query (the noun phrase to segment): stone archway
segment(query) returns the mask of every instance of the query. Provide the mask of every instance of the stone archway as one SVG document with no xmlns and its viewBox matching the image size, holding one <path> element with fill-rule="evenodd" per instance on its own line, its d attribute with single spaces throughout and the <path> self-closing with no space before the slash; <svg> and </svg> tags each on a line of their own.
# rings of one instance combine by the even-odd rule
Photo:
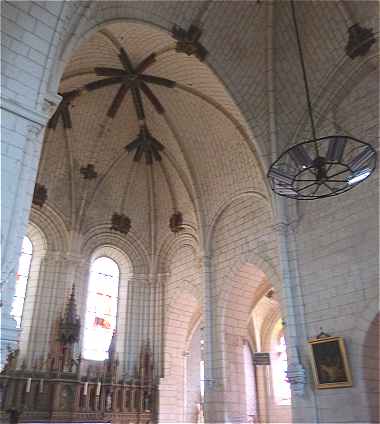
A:
<svg viewBox="0 0 380 424">
<path fill-rule="evenodd" d="M 243 348 L 245 340 L 249 337 L 248 330 L 248 323 L 252 309 L 259 300 L 271 287 L 266 276 L 262 270 L 256 266 L 249 263 L 243 263 L 233 275 L 231 279 L 232 284 L 228 291 L 228 295 L 222 298 L 219 309 L 219 313 L 221 317 L 218 334 L 222 339 L 220 356 L 223 356 L 222 366 L 216 373 L 217 378 L 223 378 L 223 383 L 224 419 L 230 422 L 245 422 L 247 418 L 246 415 L 246 400 L 245 385 L 241 383 L 244 378 L 244 363 Z"/>
<path fill-rule="evenodd" d="M 364 339 L 364 342 L 362 346 L 362 359 L 363 377 L 365 388 L 365 394 L 367 399 L 368 411 L 370 422 L 376 423 L 380 422 L 379 401 L 379 391 L 380 381 L 379 377 L 380 367 L 380 312 L 378 312 L 375 317 L 370 323 Z"/>
<path fill-rule="evenodd" d="M 194 317 L 195 324 L 193 326 L 187 340 L 185 370 L 185 409 L 184 414 L 185 422 L 193 423 L 197 423 L 201 416 L 203 417 L 203 401 L 202 396 L 204 393 L 204 377 L 203 346 L 203 331 L 201 314 L 199 312 L 199 315 Z M 201 368 L 201 362 L 202 364 L 202 371 Z"/>
<path fill-rule="evenodd" d="M 166 423 L 177 423 L 185 421 L 185 369 L 187 338 L 194 316 L 199 315 L 199 308 L 197 300 L 191 293 L 186 290 L 178 294 L 171 303 L 168 310 L 165 328 L 164 365 L 164 376 L 161 380 L 159 392 L 160 392 L 159 409 L 159 422 Z"/>
</svg>

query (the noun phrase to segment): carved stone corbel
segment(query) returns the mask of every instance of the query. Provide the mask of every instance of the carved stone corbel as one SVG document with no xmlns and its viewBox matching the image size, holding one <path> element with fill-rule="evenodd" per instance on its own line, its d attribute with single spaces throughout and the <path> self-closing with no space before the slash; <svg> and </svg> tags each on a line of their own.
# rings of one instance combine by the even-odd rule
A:
<svg viewBox="0 0 380 424">
<path fill-rule="evenodd" d="M 306 381 L 306 372 L 302 365 L 298 362 L 294 362 L 289 364 L 286 373 L 289 382 L 291 386 L 292 393 L 299 397 L 303 397 L 305 389 Z"/>
</svg>

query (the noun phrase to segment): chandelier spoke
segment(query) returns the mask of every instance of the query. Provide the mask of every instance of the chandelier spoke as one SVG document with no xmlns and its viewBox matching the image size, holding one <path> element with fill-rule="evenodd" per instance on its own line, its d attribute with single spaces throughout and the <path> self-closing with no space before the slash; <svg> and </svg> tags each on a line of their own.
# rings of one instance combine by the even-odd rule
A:
<svg viewBox="0 0 380 424">
<path fill-rule="evenodd" d="M 312 194 L 312 196 L 315 196 L 317 193 L 320 187 L 321 186 L 317 184 L 316 187 L 316 188 Z"/>
<path fill-rule="evenodd" d="M 330 192 L 334 192 L 334 190 L 325 182 L 322 183 L 322 184 L 327 187 L 330 191 Z"/>
<path fill-rule="evenodd" d="M 344 170 L 329 176 L 328 178 L 330 179 L 334 177 L 338 176 L 344 173 L 348 172 L 348 170 L 346 169 Z"/>
<path fill-rule="evenodd" d="M 297 190 L 297 194 L 298 193 L 302 191 L 315 185 L 316 184 L 314 181 L 313 183 L 303 187 L 302 188 Z"/>
</svg>

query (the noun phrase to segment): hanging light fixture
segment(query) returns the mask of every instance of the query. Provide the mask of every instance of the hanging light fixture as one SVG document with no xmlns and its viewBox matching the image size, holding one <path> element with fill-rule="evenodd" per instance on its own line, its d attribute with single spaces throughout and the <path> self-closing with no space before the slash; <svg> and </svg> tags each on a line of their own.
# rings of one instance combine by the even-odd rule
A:
<svg viewBox="0 0 380 424">
<path fill-rule="evenodd" d="M 320 138 L 316 138 L 316 133 L 305 66 L 298 29 L 294 4 L 294 0 L 291 0 L 292 14 L 301 65 L 312 135 L 312 139 L 292 146 L 281 154 L 271 166 L 268 172 L 272 190 L 279 195 L 299 200 L 310 200 L 338 195 L 353 188 L 369 177 L 376 168 L 376 151 L 370 144 L 346 135 L 333 135 Z"/>
</svg>

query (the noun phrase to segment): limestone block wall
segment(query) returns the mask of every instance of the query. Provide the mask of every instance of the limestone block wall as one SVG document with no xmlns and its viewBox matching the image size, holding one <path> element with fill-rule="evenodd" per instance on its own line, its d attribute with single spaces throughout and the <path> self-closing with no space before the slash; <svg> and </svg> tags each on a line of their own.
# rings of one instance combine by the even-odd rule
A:
<svg viewBox="0 0 380 424">
<path fill-rule="evenodd" d="M 278 287 L 278 282 L 276 274 L 277 263 L 276 238 L 273 228 L 271 213 L 264 199 L 248 194 L 235 200 L 223 210 L 216 221 L 213 229 L 212 266 L 213 299 L 215 323 L 214 333 L 215 347 L 213 354 L 213 367 L 217 384 L 217 391 L 224 393 L 223 401 L 215 402 L 216 413 L 219 420 L 241 420 L 241 406 L 244 402 L 244 390 L 239 383 L 239 376 L 243 371 L 243 365 L 242 344 L 248 330 L 247 323 L 253 306 L 259 295 L 272 286 Z M 240 346 L 239 354 L 235 351 Z"/>
<path fill-rule="evenodd" d="M 200 363 L 202 356 L 201 348 L 202 334 L 200 323 L 198 324 L 190 335 L 188 342 L 188 346 L 185 367 L 186 376 L 185 381 L 185 417 L 184 422 L 197 422 L 198 415 L 200 414 L 201 392 L 201 380 Z"/>
<path fill-rule="evenodd" d="M 45 10 L 28 2 L 12 3 L 8 2 L 1 5 L 2 37 L 2 88 L 1 92 L 2 126 L 1 130 L 2 206 L 2 245 L 8 247 L 2 251 L 2 283 L 4 308 L 2 308 L 2 359 L 4 355 L 4 347 L 15 342 L 15 323 L 9 319 L 9 305 L 13 296 L 15 282 L 14 277 L 22 239 L 25 234 L 41 148 L 44 127 L 52 110 L 60 98 L 54 94 L 40 93 L 40 83 L 43 77 L 45 57 L 47 56 L 53 31 L 49 29 L 48 19 L 44 20 Z M 55 10 L 49 22 L 54 28 L 59 12 Z M 39 107 L 35 108 L 39 93 L 40 97 Z M 35 30 L 39 30 L 39 36 L 34 35 Z"/>
<path fill-rule="evenodd" d="M 300 276 L 305 302 L 305 320 L 307 324 L 309 337 L 315 336 L 321 327 L 330 335 L 341 335 L 345 337 L 353 374 L 354 383 L 351 389 L 337 390 L 327 395 L 319 390 L 316 394 L 322 411 L 320 419 L 328 421 L 342 419 L 346 414 L 358 420 L 369 420 L 367 404 L 367 394 L 362 385 L 364 368 L 360 352 L 360 333 L 370 329 L 357 329 L 358 319 L 378 295 L 378 171 L 371 179 L 339 198 L 328 200 L 323 200 L 313 207 L 306 205 L 300 206 L 296 231 L 297 248 L 299 253 Z M 334 110 L 334 122 L 353 136 L 371 143 L 378 149 L 378 121 L 376 93 L 378 89 L 378 80 L 370 62 L 364 65 L 368 74 L 363 78 L 352 80 L 349 94 L 343 97 Z M 347 400 L 345 409 L 338 411 L 333 407 L 335 397 L 341 401 Z M 371 319 L 375 319 L 376 309 L 373 309 Z M 356 400 L 348 402 L 352 397 Z"/>
<path fill-rule="evenodd" d="M 173 246 L 172 254 L 167 257 L 167 268 L 168 272 L 163 287 L 164 292 L 163 325 L 162 341 L 163 355 L 163 372 L 160 384 L 160 413 L 159 418 L 160 422 L 185 422 L 187 414 L 185 409 L 186 391 L 186 380 L 187 342 L 195 322 L 200 316 L 200 290 L 199 286 L 200 270 L 197 257 L 197 245 L 191 245 L 185 237 L 181 242 L 180 238 Z"/>
<path fill-rule="evenodd" d="M 375 316 L 378 308 L 369 306 L 372 299 L 378 296 L 378 174 L 361 186 L 341 196 L 312 203 L 299 203 L 291 216 L 296 242 L 294 249 L 298 260 L 301 294 L 305 307 L 306 337 L 315 337 L 321 329 L 330 334 L 345 336 L 354 377 L 353 388 L 330 391 L 314 390 L 308 348 L 305 342 L 299 343 L 303 362 L 309 370 L 308 379 L 314 399 L 316 418 L 322 422 L 349 422 L 353 420 L 364 423 L 371 420 L 367 403 L 368 393 L 362 387 L 364 369 L 361 356 L 362 331 L 368 331 L 369 323 Z M 366 57 L 353 60 L 344 55 L 344 48 L 347 41 L 345 25 L 330 26 L 332 22 L 346 21 L 347 27 L 354 22 L 376 30 L 378 23 L 368 14 L 370 9 L 376 14 L 377 5 L 367 3 L 363 5 L 366 12 L 361 15 L 353 2 L 333 11 L 331 3 L 307 5 L 303 3 L 299 9 L 308 33 L 312 34 L 320 14 L 328 12 L 329 20 L 324 21 L 328 27 L 318 38 L 318 50 L 312 47 L 311 35 L 303 37 L 306 61 L 317 125 L 318 136 L 337 133 L 347 134 L 370 143 L 378 150 L 378 102 L 373 94 L 378 91 L 378 79 L 374 77 L 377 67 L 377 52 L 374 48 Z M 285 75 L 291 64 L 293 42 L 285 37 L 276 37 L 275 52 L 283 52 L 284 57 L 276 62 L 276 134 L 279 145 L 288 146 L 297 140 L 305 140 L 311 137 L 307 117 L 299 119 L 303 103 L 296 102 L 296 96 L 289 93 L 286 88 L 298 91 L 296 78 L 291 85 Z M 275 11 L 275 20 L 285 29 L 286 22 L 290 23 L 290 16 L 286 14 L 286 4 L 282 3 Z M 355 324 L 364 311 L 369 309 L 371 317 L 359 331 Z M 306 421 L 307 417 L 299 407 L 298 421 Z M 334 406 L 338 403 L 345 406 L 337 410 Z M 292 124 L 296 126 L 296 132 L 291 132 Z"/>
<path fill-rule="evenodd" d="M 5 347 L 9 344 L 14 346 L 15 338 L 15 323 L 9 316 L 14 289 L 19 254 L 23 238 L 25 234 L 30 205 L 34 187 L 34 180 L 36 175 L 39 152 L 41 147 L 42 127 L 41 123 L 31 121 L 22 115 L 23 111 L 13 104 L 9 104 L 2 112 L 1 145 L 2 191 L 1 206 L 2 210 L 1 225 L 1 235 L 2 245 L 7 247 L 2 250 L 1 284 L 2 288 L 2 325 L 3 325 L 1 354 L 4 358 Z"/>
<path fill-rule="evenodd" d="M 64 68 L 80 44 L 103 24 L 113 19 L 127 18 L 151 23 L 169 31 L 174 23 L 187 28 L 194 19 L 199 19 L 204 29 L 202 41 L 210 53 L 206 62 L 224 83 L 245 119 L 246 146 L 257 154 L 254 161 L 247 148 L 239 144 L 236 165 L 229 169 L 225 155 L 227 146 L 234 150 L 234 136 L 220 141 L 220 160 L 215 160 L 212 179 L 207 179 L 207 169 L 192 170 L 193 197 L 200 203 L 199 237 L 204 251 L 212 257 L 211 300 L 217 306 L 212 314 L 215 324 L 212 340 L 213 366 L 218 383 L 214 400 L 214 417 L 225 419 L 224 397 L 226 372 L 225 352 L 229 350 L 223 343 L 223 303 L 219 302 L 220 296 L 228 298 L 231 270 L 247 262 L 256 265 L 281 293 L 276 239 L 272 227 L 271 209 L 264 184 L 259 178 L 260 172 L 254 165 L 258 160 L 263 171 L 271 161 L 269 136 L 274 130 L 279 151 L 308 134 L 308 124 L 304 117 L 304 99 L 287 2 L 275 2 L 273 8 L 273 21 L 268 11 L 273 2 L 88 2 L 13 2 L 2 2 L 2 44 L 5 76 L 2 81 L 2 243 L 8 247 L 2 253 L 2 280 L 4 295 L 2 337 L 15 340 L 14 324 L 9 318 L 9 308 L 13 293 L 15 265 L 23 236 L 26 232 L 34 181 L 36 177 L 44 126 L 59 100 L 56 94 Z M 291 215 L 302 295 L 298 300 L 305 305 L 305 317 L 298 316 L 310 337 L 317 334 L 321 325 L 326 332 L 345 336 L 354 377 L 354 388 L 323 392 L 315 391 L 304 400 L 320 422 L 367 422 L 373 412 L 374 398 L 365 388 L 373 361 L 363 367 L 365 337 L 378 311 L 373 299 L 378 296 L 378 182 L 376 175 L 353 191 L 334 199 L 302 205 Z M 378 3 L 369 1 L 356 2 L 301 2 L 299 8 L 312 92 L 320 131 L 342 131 L 377 145 L 377 50 L 372 48 L 369 56 L 352 61 L 344 56 L 348 26 L 357 21 L 378 33 Z M 42 303 L 47 307 L 33 313 L 42 325 L 52 319 L 55 308 L 63 304 L 66 288 L 77 275 L 75 269 L 67 270 L 63 257 L 71 251 L 65 243 L 57 260 L 47 252 L 39 271 L 50 278 L 40 286 L 48 289 Z M 274 71 L 274 100 L 275 128 L 269 128 L 268 71 Z M 259 191 L 254 200 L 232 198 L 235 191 Z M 145 290 L 138 296 L 141 316 L 149 317 Z M 308 368 L 306 340 L 297 340 L 304 366 Z M 220 215 L 207 245 L 204 241 L 208 230 L 203 223 L 212 226 Z M 143 324 L 131 331 L 132 337 L 144 337 Z M 191 139 L 195 144 L 205 133 L 193 133 Z M 268 50 L 273 50 L 274 63 L 267 63 Z M 299 421 L 310 419 L 299 409 L 297 415 Z M 267 46 L 268 33 L 274 36 L 274 46 Z M 172 323 L 182 314 L 174 308 Z M 177 303 L 184 307 L 189 304 L 189 297 Z M 196 296 L 190 303 L 195 311 L 198 300 Z M 133 243 L 138 245 L 139 235 L 133 233 Z M 140 271 L 146 280 L 148 266 Z M 214 114 L 211 119 L 216 123 L 220 115 Z M 335 406 L 337 402 L 346 405 L 338 410 Z M 192 313 L 187 310 L 186 320 L 190 321 Z M 183 370 L 178 370 L 179 380 L 183 379 Z M 206 153 L 212 158 L 216 151 L 210 150 Z M 241 303 L 248 311 L 248 299 Z M 245 155 L 244 166 L 237 165 Z M 307 387 L 313 387 L 308 374 Z M 225 183 L 227 196 L 220 189 Z M 173 392 L 177 384 L 168 383 Z M 211 113 L 208 105 L 202 112 Z M 202 118 L 194 111 L 194 118 Z M 284 316 L 294 312 L 285 310 Z M 205 175 L 201 182 L 198 175 Z"/>
</svg>

